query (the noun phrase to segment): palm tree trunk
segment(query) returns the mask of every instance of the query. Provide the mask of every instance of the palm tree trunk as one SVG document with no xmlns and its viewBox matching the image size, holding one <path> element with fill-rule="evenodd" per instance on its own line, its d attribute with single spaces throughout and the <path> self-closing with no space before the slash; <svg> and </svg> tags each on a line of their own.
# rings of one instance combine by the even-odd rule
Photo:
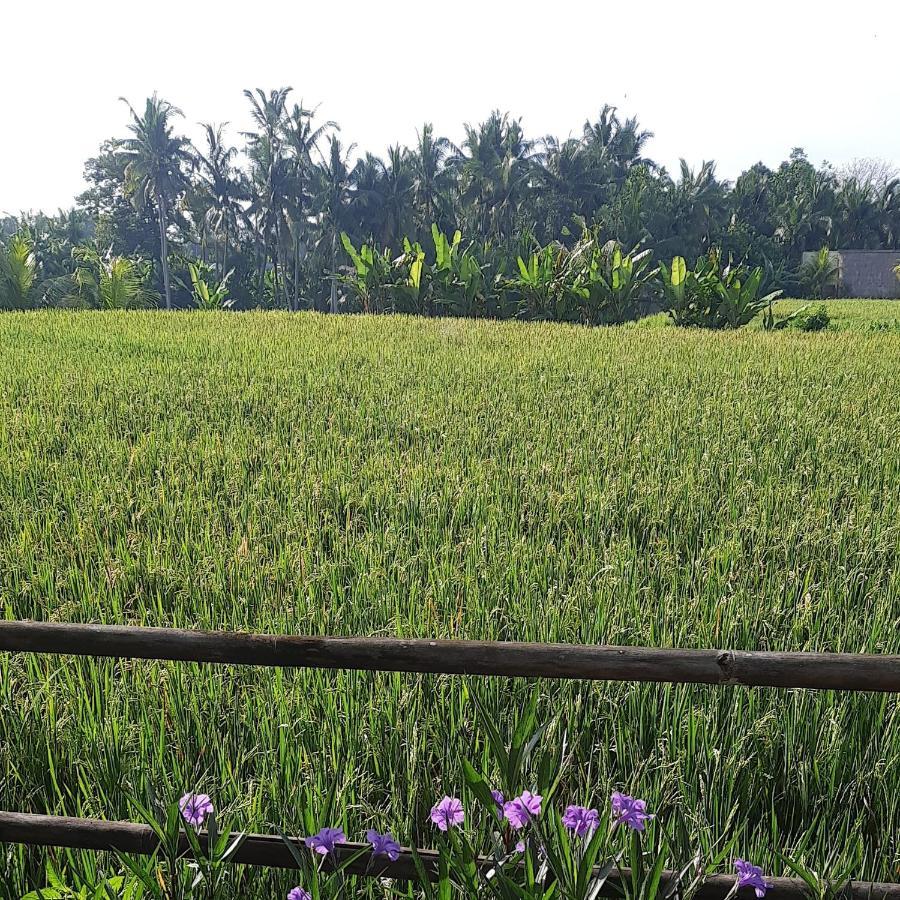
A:
<svg viewBox="0 0 900 900">
<path fill-rule="evenodd" d="M 169 269 L 168 260 L 167 221 L 164 199 L 161 193 L 157 190 L 156 197 L 160 235 L 161 259 L 161 263 L 163 278 L 166 309 L 171 311 L 172 307 Z"/>
<path fill-rule="evenodd" d="M 330 313 L 338 313 L 338 303 L 335 271 L 336 265 L 336 236 L 334 230 L 332 234 L 331 249 L 331 282 L 330 305 Z"/>
<path fill-rule="evenodd" d="M 298 311 L 299 307 L 299 235 L 295 233 L 293 242 L 294 254 L 294 276 L 293 299 L 293 311 Z"/>
</svg>

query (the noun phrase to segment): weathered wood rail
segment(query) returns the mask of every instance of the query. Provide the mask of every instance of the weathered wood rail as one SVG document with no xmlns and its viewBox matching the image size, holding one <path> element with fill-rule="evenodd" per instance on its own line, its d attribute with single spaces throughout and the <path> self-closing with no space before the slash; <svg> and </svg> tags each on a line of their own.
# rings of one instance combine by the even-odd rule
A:
<svg viewBox="0 0 900 900">
<path fill-rule="evenodd" d="M 0 812 L 0 841 L 98 851 L 114 850 L 134 855 L 151 855 L 159 844 L 151 826 L 136 823 Z M 232 863 L 271 868 L 298 869 L 295 858 L 280 836 L 248 833 L 233 858 Z M 410 848 L 403 848 L 398 859 L 393 862 L 364 853 L 348 865 L 347 873 L 416 881 L 419 877 Z M 848 882 L 836 892 L 849 900 L 900 900 L 900 884 L 872 882 Z M 698 900 L 723 900 L 735 886 L 734 876 L 710 874 L 693 896 Z M 772 877 L 767 879 L 773 886 L 769 896 L 790 900 L 809 899 L 809 889 L 800 879 Z M 624 868 L 610 875 L 602 895 L 608 897 L 621 897 L 620 882 L 630 878 L 630 870 Z M 437 852 L 430 850 L 416 850 L 428 877 L 437 880 Z M 345 843 L 336 848 L 335 861 L 339 864 L 369 847 L 358 843 Z M 198 834 L 201 849 L 207 850 L 206 834 Z M 292 843 L 302 852 L 306 852 L 301 840 L 291 838 Z M 663 872 L 663 883 L 671 881 L 676 873 Z M 485 869 L 492 867 L 494 861 L 483 859 L 480 866 Z M 753 897 L 753 890 L 740 891 L 740 898 Z M 189 853 L 188 842 L 182 841 L 182 852 Z"/>
<path fill-rule="evenodd" d="M 492 676 L 756 686 L 857 691 L 900 692 L 900 655 L 882 655 L 720 650 L 710 649 L 686 650 L 612 646 L 386 638 L 310 637 L 119 626 L 13 621 L 0 621 L 0 651 L 65 654 L 98 657 L 152 659 L 242 665 Z"/>
<path fill-rule="evenodd" d="M 623 681 L 900 693 L 900 656 L 700 649 L 690 650 L 584 645 L 384 638 L 310 637 L 119 626 L 0 620 L 0 651 L 260 666 L 513 677 Z M 149 855 L 157 848 L 157 839 L 149 825 L 0 811 L 0 842 Z M 248 834 L 232 862 L 273 868 L 296 868 L 294 857 L 279 836 Z M 411 850 L 405 849 L 394 863 L 365 854 L 352 863 L 349 872 L 415 881 L 418 877 Z M 900 900 L 900 883 L 847 882 L 838 892 L 848 900 Z M 734 876 L 710 874 L 696 893 L 697 900 L 724 900 L 734 887 Z M 809 896 L 809 889 L 800 879 L 772 878 L 772 897 L 793 900 Z M 436 877 L 438 859 L 433 851 L 417 850 L 429 877 Z M 604 890 L 604 896 L 622 896 L 618 885 L 625 872 L 611 876 Z M 366 848 L 349 842 L 337 848 L 338 862 Z M 749 888 L 740 896 L 753 897 Z"/>
</svg>

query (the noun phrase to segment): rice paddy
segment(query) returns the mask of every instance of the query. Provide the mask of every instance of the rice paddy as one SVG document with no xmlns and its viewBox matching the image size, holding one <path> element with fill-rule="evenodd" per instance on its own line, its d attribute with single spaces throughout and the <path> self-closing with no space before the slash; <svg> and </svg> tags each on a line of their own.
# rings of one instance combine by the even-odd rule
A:
<svg viewBox="0 0 900 900">
<path fill-rule="evenodd" d="M 840 327 L 821 333 L 747 331 L 725 334 L 639 326 L 596 329 L 472 321 L 278 314 L 40 313 L 0 316 L 0 612 L 4 617 L 336 635 L 383 635 L 875 653 L 900 652 L 900 331 L 895 304 L 840 303 Z M 603 805 L 616 787 L 643 797 L 661 814 L 683 817 L 694 848 L 734 837 L 736 853 L 781 875 L 780 851 L 802 857 L 813 867 L 881 880 L 897 879 L 900 854 L 900 710 L 896 697 L 756 689 L 511 681 L 390 674 L 294 671 L 0 655 L 0 808 L 127 820 L 136 816 L 130 798 L 205 790 L 238 828 L 302 832 L 303 808 L 317 808 L 335 784 L 343 822 L 348 836 L 390 827 L 403 843 L 431 844 L 427 810 L 443 792 L 465 797 L 459 757 L 487 759 L 469 696 L 477 691 L 508 737 L 517 711 L 537 686 L 542 717 L 559 719 L 544 740 L 566 743 L 571 756 L 561 795 Z M 17 897 L 41 882 L 46 850 L 2 847 L 2 897 Z M 283 896 L 284 874 L 245 871 L 241 896 Z M 54 858 L 77 869 L 108 862 L 93 855 L 56 852 Z"/>
</svg>

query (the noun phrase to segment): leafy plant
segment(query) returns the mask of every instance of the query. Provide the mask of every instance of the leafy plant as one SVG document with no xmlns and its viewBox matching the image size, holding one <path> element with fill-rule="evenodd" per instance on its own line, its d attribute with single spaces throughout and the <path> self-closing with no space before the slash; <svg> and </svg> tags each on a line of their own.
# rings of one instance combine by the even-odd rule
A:
<svg viewBox="0 0 900 900">
<path fill-rule="evenodd" d="M 617 324 L 637 315 L 638 307 L 649 285 L 657 274 L 657 269 L 651 267 L 653 253 L 649 250 L 633 253 L 624 253 L 620 244 L 613 240 L 601 245 L 595 233 L 586 232 L 571 254 L 571 268 L 574 274 L 571 291 L 578 300 L 582 320 L 590 324 Z"/>
<path fill-rule="evenodd" d="M 811 308 L 804 307 L 797 311 L 793 320 L 792 327 L 796 328 L 801 331 L 812 332 L 824 330 L 828 328 L 831 320 L 825 303 L 821 303 Z"/>
<path fill-rule="evenodd" d="M 235 301 L 229 298 L 228 282 L 233 273 L 233 269 L 228 271 L 220 281 L 216 282 L 213 267 L 190 261 L 188 265 L 193 300 L 198 309 L 207 310 L 227 309 L 232 307 Z"/>
<path fill-rule="evenodd" d="M 432 302 L 434 307 L 453 315 L 475 316 L 483 313 L 485 309 L 485 293 L 486 283 L 482 264 L 478 261 L 472 245 L 461 251 L 461 232 L 457 229 L 451 242 L 436 224 L 432 224 L 431 230 L 435 251 L 435 260 L 431 275 Z"/>
<path fill-rule="evenodd" d="M 233 886 L 237 870 L 229 863 L 244 841 L 245 835 L 239 832 L 234 838 L 228 828 L 220 829 L 215 811 L 210 812 L 203 821 L 206 831 L 205 840 L 201 842 L 198 828 L 187 822 L 178 803 L 161 803 L 151 794 L 149 806 L 132 801 L 145 822 L 150 825 L 159 842 L 157 850 L 150 857 L 134 857 L 121 853 L 116 855 L 130 878 L 141 884 L 147 897 L 157 900 L 203 900 L 239 896 L 241 892 Z M 190 851 L 187 857 L 184 852 L 185 844 Z"/>
<path fill-rule="evenodd" d="M 388 289 L 392 279 L 392 263 L 387 249 L 380 253 L 367 244 L 363 244 L 357 251 L 346 232 L 341 232 L 341 241 L 355 268 L 351 275 L 342 276 L 341 281 L 348 286 L 360 310 L 364 312 L 384 312 L 390 302 Z"/>
<path fill-rule="evenodd" d="M 110 251 L 102 256 L 94 246 L 75 247 L 73 252 L 76 268 L 72 278 L 73 291 L 68 299 L 74 299 L 94 308 L 109 309 L 127 309 L 144 308 L 154 305 L 154 295 L 146 286 L 149 275 L 149 266 L 141 261 L 115 255 Z"/>
<path fill-rule="evenodd" d="M 760 296 L 760 289 L 764 276 L 763 267 L 757 267 L 750 271 L 741 266 L 726 265 L 722 270 L 718 251 L 713 251 L 698 259 L 693 270 L 688 269 L 683 257 L 675 257 L 670 268 L 661 264 L 660 271 L 666 309 L 676 325 L 720 329 L 737 328 L 747 324 L 764 310 L 768 310 L 767 326 L 774 322 L 770 305 L 782 293 L 779 289 Z"/>
<path fill-rule="evenodd" d="M 693 269 L 688 268 L 683 257 L 678 256 L 672 259 L 671 268 L 660 262 L 659 270 L 663 288 L 665 309 L 676 326 L 716 327 L 718 303 L 719 268 L 717 250 L 698 259 Z"/>
<path fill-rule="evenodd" d="M 539 320 L 572 321 L 576 318 L 577 305 L 568 285 L 568 252 L 562 244 L 549 244 L 544 248 L 532 252 L 528 258 L 517 257 L 518 277 L 507 282 L 507 288 L 517 290 L 520 295 L 519 314 L 523 318 Z"/>
<path fill-rule="evenodd" d="M 141 900 L 145 895 L 144 887 L 139 879 L 122 875 L 107 877 L 100 875 L 88 880 L 73 876 L 64 879 L 49 860 L 45 868 L 46 884 L 22 896 L 20 900 Z"/>
<path fill-rule="evenodd" d="M 840 269 L 838 262 L 834 259 L 827 246 L 822 246 L 815 256 L 800 267 L 799 276 L 801 286 L 804 296 L 816 299 L 820 299 L 829 296 L 836 296 L 839 283 Z"/>
<path fill-rule="evenodd" d="M 771 303 L 783 293 L 778 289 L 760 297 L 760 288 L 763 276 L 763 267 L 758 267 L 748 273 L 741 267 L 727 267 L 717 286 L 719 297 L 716 320 L 720 327 L 737 328 L 750 323 L 761 311 L 768 310 L 771 315 Z"/>
<path fill-rule="evenodd" d="M 0 309 L 27 309 L 33 305 L 35 283 L 37 278 L 38 266 L 33 243 L 25 234 L 17 233 L 10 237 L 5 247 L 0 244 Z"/>
<path fill-rule="evenodd" d="M 391 310 L 396 312 L 411 313 L 421 313 L 425 311 L 423 300 L 428 290 L 428 282 L 425 263 L 425 253 L 419 242 L 412 243 L 405 237 L 403 243 L 404 252 L 392 263 L 395 276 L 389 288 L 389 294 L 391 298 Z"/>
</svg>

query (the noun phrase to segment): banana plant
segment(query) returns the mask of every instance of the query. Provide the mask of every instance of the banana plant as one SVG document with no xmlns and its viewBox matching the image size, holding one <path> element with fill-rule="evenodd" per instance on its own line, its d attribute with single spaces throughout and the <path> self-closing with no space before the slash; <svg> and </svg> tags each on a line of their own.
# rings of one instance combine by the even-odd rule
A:
<svg viewBox="0 0 900 900">
<path fill-rule="evenodd" d="M 518 277 L 506 282 L 506 287 L 517 290 L 520 294 L 519 313 L 520 318 L 539 320 L 572 321 L 577 320 L 577 304 L 569 288 L 568 251 L 562 244 L 549 244 L 541 249 L 532 251 L 527 260 L 517 256 Z"/>
<path fill-rule="evenodd" d="M 392 307 L 393 311 L 408 313 L 420 313 L 424 311 L 423 297 L 427 294 L 427 283 L 423 276 L 425 272 L 425 253 L 420 243 L 411 244 L 407 237 L 403 240 L 404 253 L 393 263 L 396 276 L 390 288 L 390 292 L 393 298 Z"/>
<path fill-rule="evenodd" d="M 193 262 L 189 262 L 188 267 L 194 303 L 198 309 L 207 310 L 227 309 L 232 307 L 235 302 L 233 298 L 228 298 L 228 282 L 233 273 L 233 268 L 218 282 L 213 281 L 214 276 L 212 267 L 199 265 Z"/>
<path fill-rule="evenodd" d="M 471 316 L 483 314 L 485 281 L 483 269 L 471 246 L 461 251 L 461 232 L 457 229 L 451 242 L 433 223 L 432 234 L 435 250 L 435 261 L 432 271 L 432 283 L 433 303 L 444 311 L 454 315 Z"/>
<path fill-rule="evenodd" d="M 357 251 L 346 232 L 341 232 L 342 244 L 354 267 L 353 274 L 341 276 L 341 281 L 348 287 L 362 312 L 384 312 L 390 304 L 389 288 L 393 275 L 390 254 L 387 249 L 380 253 L 365 243 Z"/>
<path fill-rule="evenodd" d="M 763 274 L 763 267 L 757 267 L 748 274 L 741 267 L 727 268 L 717 288 L 720 298 L 718 317 L 724 328 L 737 328 L 750 323 L 761 311 L 768 310 L 768 318 L 772 319 L 772 302 L 783 293 L 780 289 L 762 296 L 759 295 Z"/>
<path fill-rule="evenodd" d="M 711 251 L 708 255 L 700 258 L 693 269 L 689 269 L 683 257 L 675 256 L 669 268 L 662 262 L 659 268 L 665 307 L 674 324 L 679 326 L 716 327 L 719 296 L 717 287 L 719 283 L 719 268 L 717 251 Z"/>
<path fill-rule="evenodd" d="M 600 246 L 596 236 L 587 232 L 572 252 L 572 266 L 574 273 L 571 291 L 578 298 L 582 319 L 589 324 L 616 324 L 635 317 L 640 303 L 657 271 L 652 265 L 652 251 L 648 250 L 636 253 L 624 253 L 618 242 L 611 240 Z"/>
</svg>

